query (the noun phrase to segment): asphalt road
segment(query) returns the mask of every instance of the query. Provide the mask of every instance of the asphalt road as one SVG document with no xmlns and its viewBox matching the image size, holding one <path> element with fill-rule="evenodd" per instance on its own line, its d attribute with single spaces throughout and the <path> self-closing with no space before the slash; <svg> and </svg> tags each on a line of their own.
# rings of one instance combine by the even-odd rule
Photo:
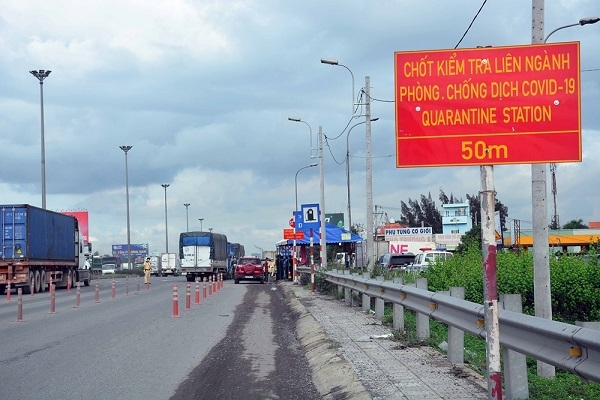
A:
<svg viewBox="0 0 600 400">
<path fill-rule="evenodd" d="M 57 289 L 55 313 L 50 313 L 51 302 L 49 292 L 23 296 L 23 322 L 17 322 L 18 299 L 14 289 L 9 303 L 4 294 L 0 299 L 0 391 L 2 398 L 31 399 L 59 398 L 64 399 L 238 399 L 316 399 L 320 397 L 310 379 L 310 372 L 304 353 L 295 338 L 294 316 L 276 285 L 251 283 L 235 285 L 227 280 L 223 289 L 196 304 L 193 284 L 190 310 L 186 310 L 185 291 L 186 281 L 181 277 L 153 278 L 149 289 L 142 284 L 138 294 L 136 279 L 129 279 L 127 296 L 125 278 L 116 279 L 115 298 L 111 295 L 111 280 L 100 280 L 99 302 L 95 302 L 95 282 L 89 287 L 81 286 L 80 306 L 76 309 L 76 290 Z M 178 284 L 179 318 L 173 317 L 173 282 Z"/>
</svg>

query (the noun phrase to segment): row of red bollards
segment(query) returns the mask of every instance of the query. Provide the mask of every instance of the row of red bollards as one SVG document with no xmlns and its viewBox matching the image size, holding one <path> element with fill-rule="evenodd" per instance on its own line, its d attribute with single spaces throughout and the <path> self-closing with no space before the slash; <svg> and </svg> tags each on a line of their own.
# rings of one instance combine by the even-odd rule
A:
<svg viewBox="0 0 600 400">
<path fill-rule="evenodd" d="M 222 273 L 219 273 L 216 278 L 210 277 L 210 281 L 205 277 L 203 281 L 203 289 L 202 298 L 204 299 L 217 293 L 217 291 L 223 288 L 223 277 Z M 173 318 L 179 318 L 179 305 L 177 284 L 173 284 Z M 191 310 L 191 283 L 187 281 L 186 287 L 185 310 L 187 311 Z M 195 304 L 200 304 L 200 280 L 197 278 L 195 282 Z M 208 285 L 208 295 L 207 292 L 207 283 Z"/>
</svg>

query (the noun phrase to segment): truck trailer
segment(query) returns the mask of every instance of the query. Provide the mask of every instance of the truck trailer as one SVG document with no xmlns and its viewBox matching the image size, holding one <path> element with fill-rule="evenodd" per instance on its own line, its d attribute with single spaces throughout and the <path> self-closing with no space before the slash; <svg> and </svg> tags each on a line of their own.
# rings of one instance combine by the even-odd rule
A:
<svg viewBox="0 0 600 400">
<path fill-rule="evenodd" d="M 161 267 L 163 275 L 171 275 L 176 276 L 180 275 L 180 271 L 178 255 L 177 253 L 163 253 L 161 257 Z"/>
<path fill-rule="evenodd" d="M 78 280 L 78 270 L 83 269 L 90 254 L 90 248 L 84 244 L 77 219 L 71 216 L 25 204 L 18 205 L 0 205 L 0 224 L 1 240 L 0 257 L 0 293 L 3 293 L 10 281 L 11 287 L 22 287 L 26 293 L 46 291 L 47 285 L 51 282 L 57 286 L 67 286 L 69 278 L 72 285 Z"/>
<path fill-rule="evenodd" d="M 179 253 L 182 273 L 185 274 L 187 281 L 192 282 L 197 278 L 201 279 L 220 272 L 225 274 L 227 270 L 228 257 L 227 250 L 227 237 L 223 234 L 208 232 L 184 232 L 180 234 L 179 249 Z"/>
</svg>

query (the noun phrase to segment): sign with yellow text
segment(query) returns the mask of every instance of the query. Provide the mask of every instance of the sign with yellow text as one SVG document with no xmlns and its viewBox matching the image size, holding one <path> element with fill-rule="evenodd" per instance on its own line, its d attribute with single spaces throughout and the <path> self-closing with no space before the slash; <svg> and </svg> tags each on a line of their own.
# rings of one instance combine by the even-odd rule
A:
<svg viewBox="0 0 600 400">
<path fill-rule="evenodd" d="M 488 165 L 500 164 L 581 162 L 580 81 L 579 42 L 469 49 L 395 52 L 396 148 L 396 164 L 397 168 L 425 166 Z"/>
</svg>

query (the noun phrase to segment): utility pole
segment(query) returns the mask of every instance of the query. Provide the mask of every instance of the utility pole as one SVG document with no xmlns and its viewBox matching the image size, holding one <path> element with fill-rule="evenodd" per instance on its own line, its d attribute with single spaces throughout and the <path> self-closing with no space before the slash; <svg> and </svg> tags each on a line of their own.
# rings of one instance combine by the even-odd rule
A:
<svg viewBox="0 0 600 400">
<path fill-rule="evenodd" d="M 374 243 L 373 205 L 372 182 L 372 157 L 371 134 L 370 86 L 370 80 L 369 76 L 365 76 L 365 91 L 366 103 L 365 107 L 366 127 L 366 219 L 367 241 L 367 265 L 369 270 L 373 269 L 375 264 Z"/>
<path fill-rule="evenodd" d="M 546 164 L 532 164 L 532 210 L 533 234 L 534 280 L 534 300 L 535 316 L 552 320 L 549 256 L 548 231 L 547 202 L 547 177 Z M 544 0 L 532 0 L 532 44 L 539 44 L 544 43 Z M 555 366 L 537 361 L 537 372 L 539 376 L 550 378 L 555 376 Z"/>
<path fill-rule="evenodd" d="M 320 174 L 320 233 L 321 261 L 321 267 L 327 267 L 326 237 L 325 207 L 324 179 L 324 168 L 323 145 L 323 137 L 322 126 L 319 126 L 319 142 Z"/>
</svg>

